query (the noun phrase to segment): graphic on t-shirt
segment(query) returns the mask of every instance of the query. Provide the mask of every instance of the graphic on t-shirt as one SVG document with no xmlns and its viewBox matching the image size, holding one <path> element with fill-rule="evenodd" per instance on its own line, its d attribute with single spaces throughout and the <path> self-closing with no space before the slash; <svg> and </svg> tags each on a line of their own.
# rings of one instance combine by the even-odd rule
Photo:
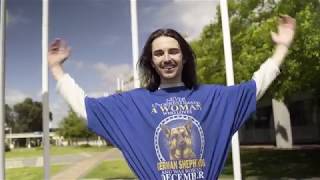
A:
<svg viewBox="0 0 320 180">
<path fill-rule="evenodd" d="M 193 117 L 188 115 L 184 115 L 173 115 L 166 118 L 162 120 L 156 129 L 154 139 L 154 143 L 157 156 L 159 161 L 157 165 L 158 171 L 161 171 L 161 176 L 163 180 L 173 179 L 181 177 L 185 177 L 183 179 L 189 180 L 204 179 L 204 174 L 203 169 L 205 166 L 205 162 L 203 158 L 204 148 L 204 135 L 201 127 L 199 122 Z"/>
<path fill-rule="evenodd" d="M 202 107 L 199 101 L 187 101 L 185 97 L 171 97 L 167 99 L 166 100 L 166 101 L 162 103 L 156 103 L 152 104 L 151 111 L 153 114 L 161 113 L 164 115 L 186 114 L 191 114 L 197 111 L 201 111 L 202 109 Z"/>
<path fill-rule="evenodd" d="M 191 159 L 195 158 L 195 153 L 193 152 L 192 143 L 192 122 L 190 119 L 186 124 L 177 127 L 171 128 L 166 125 L 162 125 L 161 128 L 164 132 L 167 139 L 168 144 L 169 148 L 169 152 L 170 160 L 171 160 Z"/>
</svg>

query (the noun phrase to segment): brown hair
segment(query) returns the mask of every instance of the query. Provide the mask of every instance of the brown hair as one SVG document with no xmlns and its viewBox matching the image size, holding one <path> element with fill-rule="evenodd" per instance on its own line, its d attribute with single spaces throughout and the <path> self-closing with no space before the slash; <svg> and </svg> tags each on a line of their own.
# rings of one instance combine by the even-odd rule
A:
<svg viewBox="0 0 320 180">
<path fill-rule="evenodd" d="M 195 55 L 192 49 L 185 39 L 176 31 L 172 29 L 158 29 L 152 33 L 147 40 L 140 57 L 137 65 L 138 65 L 141 81 L 142 79 L 142 85 L 148 89 L 148 90 L 153 91 L 157 90 L 160 84 L 160 77 L 152 65 L 152 42 L 157 38 L 161 36 L 167 36 L 173 38 L 177 40 L 180 46 L 182 52 L 182 56 L 185 62 L 183 67 L 182 74 L 182 80 L 186 87 L 190 89 L 195 88 L 197 84 L 196 71 Z"/>
</svg>

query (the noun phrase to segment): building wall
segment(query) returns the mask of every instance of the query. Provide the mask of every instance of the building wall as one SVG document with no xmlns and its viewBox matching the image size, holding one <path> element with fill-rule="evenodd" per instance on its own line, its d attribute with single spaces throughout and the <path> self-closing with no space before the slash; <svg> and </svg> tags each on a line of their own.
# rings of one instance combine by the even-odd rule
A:
<svg viewBox="0 0 320 180">
<path fill-rule="evenodd" d="M 318 97 L 307 95 L 298 95 L 290 99 L 286 103 L 290 112 L 290 119 L 292 128 L 292 132 L 293 144 L 320 144 L 320 98 Z M 267 144 L 274 145 L 276 144 L 275 139 L 274 123 L 273 118 L 271 98 L 265 98 L 257 104 L 257 110 L 255 114 L 243 125 L 239 132 L 240 144 Z"/>
</svg>

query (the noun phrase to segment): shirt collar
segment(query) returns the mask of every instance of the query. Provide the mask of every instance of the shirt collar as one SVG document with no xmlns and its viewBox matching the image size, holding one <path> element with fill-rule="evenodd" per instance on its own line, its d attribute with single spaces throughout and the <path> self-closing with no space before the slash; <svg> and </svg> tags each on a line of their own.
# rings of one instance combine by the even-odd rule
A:
<svg viewBox="0 0 320 180">
<path fill-rule="evenodd" d="M 178 82 L 176 83 L 168 83 L 160 84 L 159 89 L 170 88 L 175 87 L 184 86 L 184 83 L 182 82 Z"/>
</svg>

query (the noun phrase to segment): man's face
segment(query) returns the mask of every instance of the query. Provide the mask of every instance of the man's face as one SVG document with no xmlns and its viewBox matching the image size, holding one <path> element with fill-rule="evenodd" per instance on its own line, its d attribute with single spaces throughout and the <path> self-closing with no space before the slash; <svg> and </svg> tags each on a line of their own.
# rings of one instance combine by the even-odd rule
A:
<svg viewBox="0 0 320 180">
<path fill-rule="evenodd" d="M 152 42 L 152 64 L 156 71 L 160 77 L 161 81 L 161 83 L 172 83 L 181 82 L 183 65 L 182 54 L 178 41 L 173 38 L 165 36 L 161 36 L 157 38 Z"/>
</svg>

